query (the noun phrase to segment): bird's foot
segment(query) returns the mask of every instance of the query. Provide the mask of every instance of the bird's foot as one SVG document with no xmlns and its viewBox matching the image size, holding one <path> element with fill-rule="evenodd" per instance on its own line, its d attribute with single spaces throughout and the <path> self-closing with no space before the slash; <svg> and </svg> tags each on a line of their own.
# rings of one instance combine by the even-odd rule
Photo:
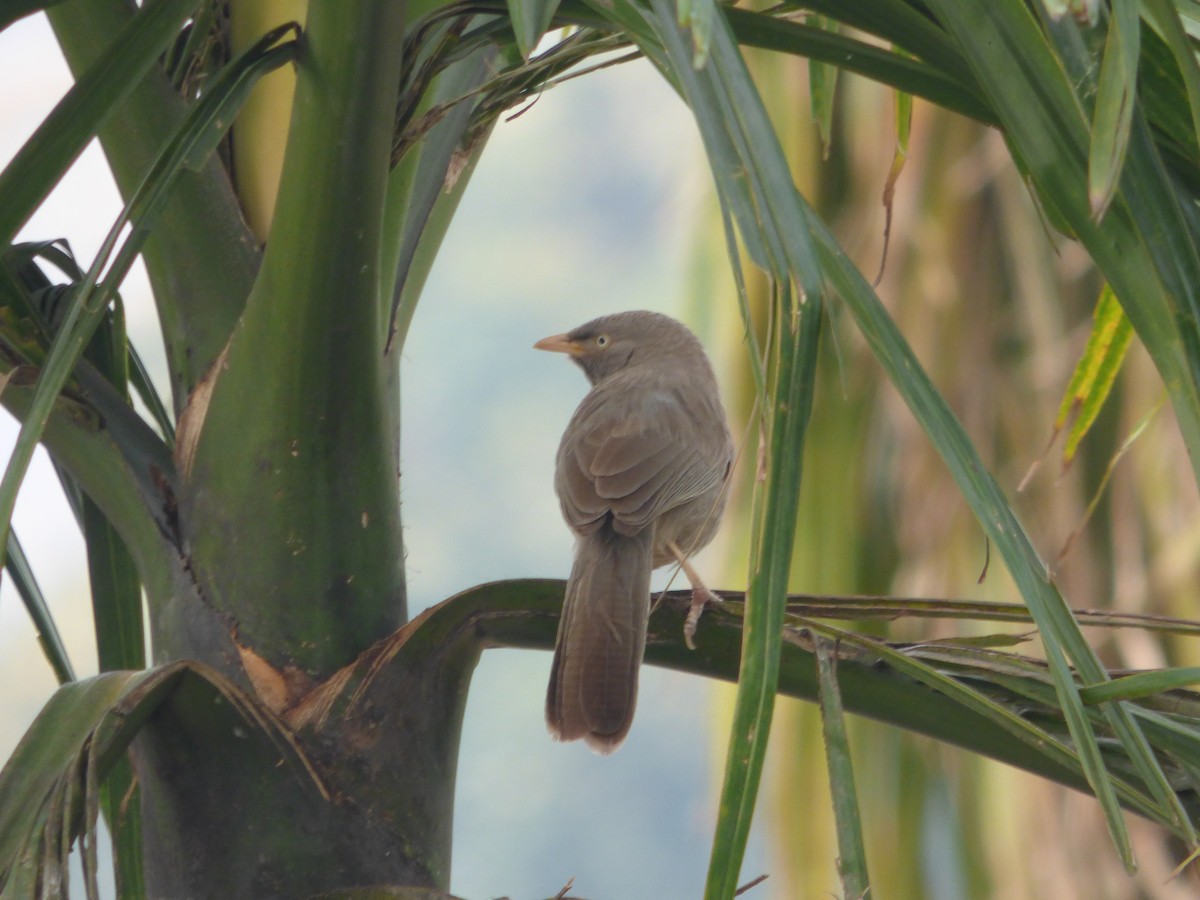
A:
<svg viewBox="0 0 1200 900">
<path fill-rule="evenodd" d="M 686 646 L 691 650 L 696 650 L 694 638 L 701 615 L 708 604 L 720 604 L 724 601 L 713 591 L 701 584 L 693 587 L 691 606 L 685 620 L 683 631 Z"/>
</svg>

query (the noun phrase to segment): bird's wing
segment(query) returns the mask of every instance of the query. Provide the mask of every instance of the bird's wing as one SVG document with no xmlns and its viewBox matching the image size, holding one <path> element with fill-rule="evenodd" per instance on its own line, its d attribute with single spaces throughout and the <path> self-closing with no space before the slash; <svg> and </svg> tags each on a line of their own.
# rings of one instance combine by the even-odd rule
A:
<svg viewBox="0 0 1200 900">
<path fill-rule="evenodd" d="M 576 412 L 559 449 L 555 483 L 566 520 L 578 533 L 593 531 L 611 512 L 615 531 L 633 535 L 663 513 L 712 489 L 723 480 L 730 454 L 726 426 L 719 406 L 706 401 L 688 386 L 657 382 L 647 387 L 612 378 L 593 389 Z"/>
</svg>

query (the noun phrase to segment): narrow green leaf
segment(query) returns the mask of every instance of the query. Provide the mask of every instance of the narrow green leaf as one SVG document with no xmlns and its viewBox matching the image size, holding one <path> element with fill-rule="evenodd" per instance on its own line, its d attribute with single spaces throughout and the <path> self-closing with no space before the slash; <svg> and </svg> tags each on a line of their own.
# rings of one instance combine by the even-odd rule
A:
<svg viewBox="0 0 1200 900">
<path fill-rule="evenodd" d="M 1107 816 L 1115 840 L 1127 865 L 1133 866 L 1128 837 L 1121 816 L 1112 779 L 1106 772 L 1093 730 L 1080 702 L 1064 645 L 1078 666 L 1096 672 L 1098 681 L 1103 678 L 1103 670 L 1054 587 L 1047 579 L 1045 567 L 1028 542 L 998 487 L 985 472 L 971 444 L 925 376 L 868 286 L 844 257 L 822 225 L 805 205 L 802 212 L 808 216 L 807 227 L 788 229 L 779 236 L 783 241 L 813 232 L 821 236 L 823 265 L 837 268 L 831 275 L 850 304 L 870 342 L 890 332 L 874 349 L 945 458 L 970 503 L 1002 552 L 1041 629 L 1069 730 L 1079 748 L 1084 771 Z M 1141 734 L 1127 712 L 1118 706 L 1105 708 L 1119 739 L 1126 744 L 1135 766 L 1164 809 L 1164 814 L 1190 834 L 1192 829 Z M 757 162 L 751 153 L 745 160 L 747 170 L 753 174 Z M 788 266 L 794 274 L 803 275 L 802 267 Z M 774 197 L 785 197 L 795 192 L 773 192 Z M 794 240 L 779 250 L 796 248 Z M 884 332 L 876 329 L 885 321 Z M 878 315 L 879 322 L 868 321 Z"/>
<path fill-rule="evenodd" d="M 173 418 L 163 401 L 148 372 L 143 361 L 133 345 L 129 344 L 128 348 L 129 360 L 128 364 L 130 385 L 146 407 L 154 423 L 168 448 L 173 450 L 175 443 L 175 427 Z"/>
<path fill-rule="evenodd" d="M 964 73 L 962 66 L 938 67 L 925 58 L 916 59 L 900 51 L 899 43 L 891 50 L 807 24 L 734 7 L 722 9 L 740 44 L 801 56 L 862 75 L 905 92 L 924 97 L 932 102 L 984 122 L 994 123 L 994 114 L 983 100 L 968 71 Z M 844 21 L 827 15 L 830 21 Z"/>
<path fill-rule="evenodd" d="M 1114 0 L 1100 72 L 1093 119 L 1088 165 L 1088 194 L 1094 219 L 1101 220 L 1113 197 L 1125 162 L 1136 98 L 1138 59 L 1140 47 L 1139 0 Z"/>
<path fill-rule="evenodd" d="M 142 620 L 142 593 L 137 567 L 118 533 L 100 509 L 62 466 L 55 466 L 86 542 L 100 671 L 145 667 L 145 637 Z M 26 261 L 19 270 L 25 283 L 35 289 L 35 303 L 30 304 L 28 314 L 37 319 L 40 336 L 47 344 L 62 318 L 62 303 L 71 295 L 69 286 L 51 285 L 34 261 L 39 259 L 54 265 L 69 278 L 79 282 L 85 278 L 65 242 L 60 245 L 16 245 L 7 255 L 17 262 Z M 83 357 L 109 382 L 115 395 L 128 404 L 129 358 L 122 306 L 118 297 L 111 312 L 105 317 L 84 350 Z M 119 855 L 129 855 L 136 839 L 120 834 L 114 809 L 108 809 L 110 829 L 117 843 Z M 131 872 L 136 863 L 131 858 L 122 862 Z M 128 783 L 117 786 L 119 797 L 123 797 Z M 124 820 L 133 821 L 132 814 Z"/>
<path fill-rule="evenodd" d="M 1153 736 L 1156 746 L 1169 753 L 1193 771 L 1193 776 L 1200 768 L 1200 730 L 1196 727 L 1194 718 L 1184 719 L 1178 716 L 1168 715 L 1152 710 L 1140 705 L 1133 705 L 1134 711 L 1147 733 Z"/>
<path fill-rule="evenodd" d="M 1190 112 L 1193 135 L 1200 143 L 1200 65 L 1175 8 L 1169 0 L 1143 0 L 1142 12 L 1147 22 L 1168 47 L 1182 77 Z"/>
<path fill-rule="evenodd" d="M 1156 148 L 1182 189 L 1193 196 L 1200 195 L 1200 143 L 1186 85 L 1170 48 L 1153 28 L 1143 27 L 1143 50 L 1139 63 L 1139 104 L 1141 112 L 1153 128 Z"/>
<path fill-rule="evenodd" d="M 104 514 L 61 467 L 59 473 L 77 514 L 86 545 L 100 671 L 144 668 L 146 662 L 140 579 L 133 560 L 117 532 Z M 115 763 L 109 777 L 99 788 L 89 788 L 88 797 L 98 794 L 113 842 L 113 854 L 119 897 L 130 898 L 144 897 L 140 804 L 129 795 L 136 785 L 129 760 L 122 758 Z M 128 352 L 122 309 L 118 298 L 112 314 L 103 322 L 84 350 L 84 356 L 109 382 L 122 398 L 128 399 Z M 68 277 L 79 280 L 84 277 L 65 245 L 56 256 L 48 252 L 57 248 L 41 248 L 40 255 L 53 261 Z M 90 856 L 85 865 L 89 892 L 94 888 L 95 841 L 86 844 Z M 48 321 L 44 323 L 48 332 L 56 326 L 55 310 L 44 310 Z M 25 564 L 14 534 L 10 534 L 10 554 L 15 548 L 18 560 Z M 6 563 L 15 576 L 24 574 L 11 555 Z M 22 579 L 14 578 L 23 597 Z M 96 777 L 89 760 L 88 777 Z"/>
<path fill-rule="evenodd" d="M 675 89 L 679 90 L 678 82 L 668 61 L 665 56 L 665 52 L 649 19 L 649 13 L 631 0 L 583 0 L 584 5 L 604 22 L 610 22 L 616 25 L 621 33 L 635 44 L 640 52 L 657 68 L 660 73 Z"/>
<path fill-rule="evenodd" d="M 112 113 L 138 84 L 174 38 L 198 0 L 154 0 L 147 2 L 100 58 L 68 92 L 0 174 L 0 246 L 7 245 Z"/>
<path fill-rule="evenodd" d="M 824 743 L 837 832 L 839 853 L 837 863 L 842 882 L 842 897 L 847 898 L 865 898 L 871 895 L 865 847 L 849 744 L 846 732 L 841 697 L 836 671 L 836 658 L 823 638 L 817 637 L 814 650 L 817 661 Z"/>
<path fill-rule="evenodd" d="M 719 82 L 714 84 L 711 67 L 697 73 L 691 65 L 686 42 L 672 18 L 660 13 L 656 20 L 647 13 L 647 26 L 656 31 L 651 46 L 657 48 L 652 58 L 658 58 L 666 76 L 694 110 L 718 189 L 736 222 L 750 258 L 762 269 L 779 271 L 779 265 L 772 262 L 772 255 L 759 231 L 758 186 L 745 183 L 740 148 L 746 139 L 736 130 L 728 130 L 725 123 L 733 121 L 732 100 Z M 629 8 L 628 16 L 638 8 L 624 0 L 613 0 L 616 9 Z"/>
<path fill-rule="evenodd" d="M 83 499 L 83 528 L 86 545 L 100 670 L 140 669 L 146 666 L 141 587 L 135 564 L 120 537 L 99 508 L 84 494 Z"/>
<path fill-rule="evenodd" d="M 270 34 L 223 70 L 208 92 L 190 108 L 178 131 L 157 158 L 145 180 L 116 221 L 70 305 L 41 372 L 31 403 L 0 485 L 0 534 L 8 535 L 16 496 L 59 393 L 107 309 L 107 304 L 137 256 L 154 219 L 161 209 L 170 187 L 196 143 L 208 137 L 213 119 L 231 123 L 246 93 L 243 86 L 293 59 L 296 47 L 295 41 L 272 48 L 281 35 L 294 28 L 287 26 Z M 121 246 L 111 266 L 107 265 L 127 223 L 134 222 L 133 230 Z M 102 284 L 99 280 L 102 272 L 106 277 Z"/>
<path fill-rule="evenodd" d="M 1089 782 L 1104 810 L 1115 842 L 1127 866 L 1133 867 L 1132 852 L 1112 781 L 1105 769 L 1094 732 L 1085 714 L 1067 657 L 1067 651 L 1090 681 L 1105 680 L 1104 670 L 1091 650 L 995 481 L 987 472 L 965 432 L 932 384 L 873 291 L 815 217 L 811 221 L 820 238 L 826 269 L 840 296 L 846 301 L 874 353 L 947 464 L 961 491 L 1006 563 L 1039 627 L 1064 714 Z M 1173 809 L 1182 825 L 1187 821 L 1172 791 L 1168 800 L 1152 777 L 1147 779 L 1163 807 Z M 1145 746 L 1144 736 L 1128 733 L 1127 713 L 1122 735 L 1129 740 L 1136 763 L 1138 740 Z"/>
<path fill-rule="evenodd" d="M 759 410 L 765 410 L 768 404 L 766 375 L 764 355 L 755 332 L 745 278 L 733 220 L 727 199 L 723 193 L 717 193 L 727 254 L 738 296 L 739 309 L 754 388 L 755 401 Z"/>
<path fill-rule="evenodd" d="M 561 0 L 506 0 L 518 48 L 523 58 L 527 61 L 548 29 Z"/>
<path fill-rule="evenodd" d="M 772 408 L 768 426 L 765 481 L 755 495 L 754 538 L 739 678 L 719 812 L 706 888 L 706 898 L 724 898 L 734 895 L 754 812 L 772 718 L 779 673 L 780 643 L 801 479 L 804 436 L 811 410 L 822 309 L 820 295 L 812 295 L 802 305 L 789 298 L 785 287 L 776 309 L 773 331 L 775 342 L 771 355 Z"/>
<path fill-rule="evenodd" d="M 1151 671 L 1122 677 L 1100 684 L 1081 688 L 1080 694 L 1085 703 L 1096 704 L 1109 701 L 1137 699 L 1172 690 L 1200 684 L 1200 667 L 1186 667 Z"/>
<path fill-rule="evenodd" d="M 731 897 L 736 887 L 755 806 L 778 684 L 781 633 L 799 493 L 804 436 L 812 402 L 818 341 L 823 313 L 821 270 L 783 152 L 723 13 L 715 18 L 708 65 L 696 71 L 686 32 L 680 30 L 667 0 L 652 0 L 654 22 L 681 90 L 696 116 L 718 187 L 738 221 L 743 240 L 761 266 L 773 275 L 777 301 L 773 306 L 770 408 L 766 412 L 765 481 L 756 493 L 749 596 L 738 691 L 706 889 L 708 898 Z"/>
<path fill-rule="evenodd" d="M 215 110 L 195 122 L 195 128 L 188 138 L 188 146 L 180 161 L 179 166 L 198 172 L 202 170 L 225 136 L 237 112 L 246 101 L 260 78 L 265 74 L 292 61 L 295 47 L 294 42 L 275 47 L 288 37 L 299 38 L 299 27 L 294 23 L 288 23 L 270 31 L 218 76 L 218 80 L 204 96 L 205 101 L 213 91 L 217 93 Z"/>
<path fill-rule="evenodd" d="M 37 632 L 38 641 L 60 684 L 75 681 L 75 676 L 66 650 L 49 609 L 15 531 L 9 531 L 5 567 L 24 604 Z"/>
<path fill-rule="evenodd" d="M 1195 37 L 1200 34 L 1200 4 L 1195 0 L 1174 0 L 1174 5 L 1187 34 L 1191 37 Z"/>
<path fill-rule="evenodd" d="M 1014 634 L 1008 633 L 946 637 L 921 641 L 912 646 L 919 647 L 932 647 L 941 646 L 962 648 L 991 649 L 1015 646 L 1029 641 L 1036 637 L 1036 630 L 1022 634 Z"/>
<path fill-rule="evenodd" d="M 471 96 L 488 75 L 495 55 L 491 48 L 484 48 L 442 73 L 432 88 L 429 100 L 432 105 L 443 104 L 459 97 L 467 98 L 453 106 L 422 140 L 417 158 L 407 155 L 398 163 L 389 180 L 387 216 L 402 216 L 397 242 L 399 248 L 392 280 L 392 298 L 388 327 L 388 350 L 402 348 L 423 287 L 453 214 L 469 180 L 472 168 L 486 142 L 487 134 L 481 134 L 473 143 L 472 161 L 457 177 L 450 191 L 446 190 L 447 175 L 457 156 L 477 106 L 477 100 Z"/>
<path fill-rule="evenodd" d="M 813 119 L 817 126 L 822 148 L 822 158 L 827 160 L 832 140 L 833 118 L 836 95 L 838 68 L 828 63 L 818 61 L 810 58 L 809 63 L 810 101 Z M 836 34 L 838 27 L 836 21 L 823 16 L 815 16 L 810 20 L 813 27 Z"/>
<path fill-rule="evenodd" d="M 1100 224 L 1095 221 L 1086 197 L 1087 129 L 1076 87 L 1083 93 L 1092 82 L 1094 61 L 1087 53 L 1073 21 L 1066 19 L 1046 29 L 1022 2 L 973 0 L 929 0 L 928 9 L 958 44 L 991 100 L 1011 144 L 1029 172 L 1043 202 L 1068 221 L 1122 299 L 1127 313 L 1171 389 L 1180 426 L 1190 444 L 1200 442 L 1200 398 L 1193 373 L 1199 370 L 1192 284 L 1200 283 L 1200 264 L 1187 216 L 1155 153 L 1145 121 L 1135 114 L 1128 153 L 1139 163 L 1130 167 L 1117 203 Z M 995 545 L 999 547 L 1042 632 L 1062 706 L 1069 711 L 1073 737 L 1083 750 L 1090 783 L 1100 799 L 1122 856 L 1131 865 L 1128 836 L 1112 798 L 1111 788 L 1064 656 L 1050 651 L 1051 644 L 1065 651 L 1086 682 L 1106 681 L 1106 672 L 1080 631 L 993 481 L 989 478 L 963 435 L 950 436 L 931 424 L 944 414 L 930 410 L 904 382 L 912 379 L 901 357 L 885 362 L 890 349 L 878 354 L 948 463 Z M 1102 711 L 1152 796 L 1189 839 L 1194 840 L 1193 828 L 1136 721 L 1121 704 L 1105 704 Z M 865 307 L 855 315 L 866 333 L 868 316 Z M 860 289 L 847 284 L 840 292 L 849 297 Z"/>
<path fill-rule="evenodd" d="M 743 239 L 754 262 L 778 280 L 793 278 L 799 289 L 801 305 L 807 295 L 819 295 L 822 289 L 821 266 L 800 210 L 791 197 L 796 191 L 775 132 L 722 11 L 714 24 L 711 52 L 712 64 L 697 72 L 688 63 L 686 35 L 681 33 L 662 2 L 655 0 L 656 25 L 685 98 L 694 112 L 719 189 L 726 195 Z"/>
<path fill-rule="evenodd" d="M 898 46 L 953 80 L 976 87 L 974 74 L 968 61 L 942 26 L 923 8 L 905 0 L 877 0 L 871 3 L 846 3 L 842 0 L 805 0 L 803 8 L 836 20 L 852 29 L 874 35 L 887 44 Z M 731 8 L 726 10 L 732 23 L 743 11 Z"/>
<path fill-rule="evenodd" d="M 1086 767 L 1079 752 L 1022 714 L 1024 704 L 1005 705 L 943 670 L 945 666 L 934 667 L 917 657 L 931 654 L 919 648 L 906 653 L 873 638 L 827 625 L 805 622 L 806 626 L 850 645 L 860 647 L 879 658 L 889 666 L 953 700 L 964 708 L 988 720 L 1033 749 L 1047 760 L 1086 777 Z M 1145 794 L 1123 780 L 1109 776 L 1115 791 L 1130 808 L 1173 828 L 1173 820 Z M 981 680 L 1003 685 L 1021 696 L 1034 698 L 1038 680 L 1017 674 L 1006 677 L 993 669 L 985 676 L 978 670 L 964 672 L 976 681 Z M 1053 706 L 1054 686 L 1044 687 L 1047 705 Z"/>
<path fill-rule="evenodd" d="M 81 526 L 87 547 L 88 565 L 100 671 L 144 668 L 146 663 L 140 580 L 133 560 L 120 536 L 101 510 L 83 491 L 79 489 Z M 104 377 L 123 400 L 128 402 L 129 356 L 123 306 L 116 296 L 111 314 L 102 321 L 83 352 L 83 357 Z"/>
</svg>

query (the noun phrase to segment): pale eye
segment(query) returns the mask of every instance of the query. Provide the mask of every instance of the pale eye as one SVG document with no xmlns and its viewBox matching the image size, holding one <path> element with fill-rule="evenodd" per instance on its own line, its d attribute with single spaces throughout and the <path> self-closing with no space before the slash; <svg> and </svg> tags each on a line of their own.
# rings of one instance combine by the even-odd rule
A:
<svg viewBox="0 0 1200 900">
<path fill-rule="evenodd" d="M 602 348 L 607 347 L 610 343 L 608 336 L 603 334 L 596 337 L 595 342 L 598 348 Z"/>
</svg>

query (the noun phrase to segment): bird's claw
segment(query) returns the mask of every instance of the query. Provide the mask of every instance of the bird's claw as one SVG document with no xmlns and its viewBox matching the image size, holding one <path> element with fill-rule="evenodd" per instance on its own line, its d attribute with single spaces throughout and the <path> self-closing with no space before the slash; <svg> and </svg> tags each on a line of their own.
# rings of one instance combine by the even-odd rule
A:
<svg viewBox="0 0 1200 900">
<path fill-rule="evenodd" d="M 685 621 L 683 631 L 685 643 L 689 650 L 695 651 L 696 647 L 694 638 L 700 618 L 704 610 L 709 603 L 718 604 L 723 603 L 722 598 L 706 587 L 693 587 L 691 605 Z"/>
</svg>

